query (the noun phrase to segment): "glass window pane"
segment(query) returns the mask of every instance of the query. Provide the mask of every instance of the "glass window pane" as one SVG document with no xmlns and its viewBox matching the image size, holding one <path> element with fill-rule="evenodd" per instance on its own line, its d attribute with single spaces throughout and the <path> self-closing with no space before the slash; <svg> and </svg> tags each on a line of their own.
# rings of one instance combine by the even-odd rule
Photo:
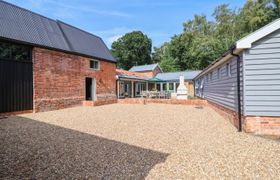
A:
<svg viewBox="0 0 280 180">
<path fill-rule="evenodd" d="M 166 91 L 167 89 L 167 84 L 165 83 L 163 83 L 163 91 Z"/>
<path fill-rule="evenodd" d="M 10 57 L 11 51 L 9 50 L 11 50 L 8 44 L 6 43 L 0 42 L 0 58 L 3 59 L 12 59 Z"/>
<path fill-rule="evenodd" d="M 157 83 L 156 86 L 156 90 L 159 91 L 160 91 L 160 83 Z"/>
<path fill-rule="evenodd" d="M 169 83 L 169 90 L 174 90 L 174 83 Z"/>
<path fill-rule="evenodd" d="M 32 60 L 31 53 L 31 48 L 29 47 L 24 46 L 10 43 L 4 42 L 0 42 L 0 58 L 3 59 L 9 60 L 26 61 L 30 61 Z"/>
<path fill-rule="evenodd" d="M 97 70 L 101 69 L 100 68 L 100 64 L 98 60 L 90 60 L 90 68 Z"/>
</svg>

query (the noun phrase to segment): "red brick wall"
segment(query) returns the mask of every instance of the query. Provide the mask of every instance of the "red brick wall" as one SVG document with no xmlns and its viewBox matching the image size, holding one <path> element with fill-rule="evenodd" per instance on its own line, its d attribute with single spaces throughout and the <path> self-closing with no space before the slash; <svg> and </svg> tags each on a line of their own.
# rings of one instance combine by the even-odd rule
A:
<svg viewBox="0 0 280 180">
<path fill-rule="evenodd" d="M 118 99 L 118 103 L 125 104 L 140 104 L 151 103 L 168 104 L 192 105 L 197 106 L 206 106 L 208 104 L 207 100 L 194 99 L 186 100 L 182 100 L 160 99 L 153 99 L 135 98 L 129 98 L 125 99 Z"/>
<path fill-rule="evenodd" d="M 153 72 L 153 76 L 156 76 L 157 74 L 162 72 L 160 68 L 158 66 L 151 72 Z"/>
<path fill-rule="evenodd" d="M 248 133 L 252 133 L 262 135 L 267 135 L 280 136 L 280 117 L 264 117 L 246 116 L 242 116 L 242 127 L 244 131 Z M 237 113 L 233 111 L 216 104 L 208 101 L 208 105 L 225 118 L 229 120 L 237 129 L 238 127 L 238 118 Z"/>
<path fill-rule="evenodd" d="M 103 61 L 100 61 L 101 65 L 99 71 L 95 71 L 89 68 L 89 58 L 68 54 L 61 52 L 38 48 L 34 48 L 33 53 L 34 73 L 33 71 L 34 81 L 34 112 L 52 110 L 70 107 L 77 105 L 81 105 L 83 100 L 85 100 L 85 78 L 87 77 L 96 78 L 97 92 L 97 100 L 108 99 L 112 99 L 116 98 L 116 82 L 115 78 L 116 72 L 116 64 Z"/>
<path fill-rule="evenodd" d="M 244 123 L 243 127 L 246 132 L 258 134 L 265 135 L 275 135 L 280 136 L 280 117 L 258 117 L 248 116 L 243 118 L 244 119 Z"/>
</svg>

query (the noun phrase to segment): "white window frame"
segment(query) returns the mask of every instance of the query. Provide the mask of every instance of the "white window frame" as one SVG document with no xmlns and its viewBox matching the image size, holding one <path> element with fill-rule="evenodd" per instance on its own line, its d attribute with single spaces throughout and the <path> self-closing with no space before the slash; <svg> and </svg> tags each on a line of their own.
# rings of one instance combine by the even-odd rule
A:
<svg viewBox="0 0 280 180">
<path fill-rule="evenodd" d="M 217 78 L 218 80 L 221 79 L 221 70 L 220 66 L 217 70 Z"/>
<path fill-rule="evenodd" d="M 90 62 L 90 69 L 98 71 L 100 70 L 100 61 L 95 59 L 91 59 Z M 98 68 L 91 67 L 91 62 L 97 62 L 98 66 Z"/>
<path fill-rule="evenodd" d="M 174 83 L 172 82 L 170 83 L 168 83 L 168 91 L 174 91 L 175 90 Z M 173 86 L 173 88 L 172 89 L 169 87 Z M 171 86 L 169 85 L 172 84 Z"/>
<path fill-rule="evenodd" d="M 231 77 L 231 65 L 232 64 L 228 63 L 226 65 L 226 73 L 227 77 Z"/>
</svg>

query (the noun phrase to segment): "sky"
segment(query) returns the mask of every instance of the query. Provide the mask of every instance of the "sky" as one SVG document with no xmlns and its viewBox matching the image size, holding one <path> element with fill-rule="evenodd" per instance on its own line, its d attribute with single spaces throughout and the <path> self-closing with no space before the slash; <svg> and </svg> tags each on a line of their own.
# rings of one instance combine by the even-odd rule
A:
<svg viewBox="0 0 280 180">
<path fill-rule="evenodd" d="M 165 0 L 5 0 L 11 3 L 27 9 L 53 19 L 57 19 L 99 36 L 102 38 L 110 49 L 111 44 L 126 33 L 137 30 L 141 31 L 153 40 L 153 46 L 158 47 L 175 35 L 181 33 L 183 30 L 183 23 L 193 18 L 194 14 L 204 14 L 210 19 L 213 11 L 216 6 L 224 3 L 228 4 L 233 8 L 237 8 L 242 7 L 246 0 Z"/>
</svg>

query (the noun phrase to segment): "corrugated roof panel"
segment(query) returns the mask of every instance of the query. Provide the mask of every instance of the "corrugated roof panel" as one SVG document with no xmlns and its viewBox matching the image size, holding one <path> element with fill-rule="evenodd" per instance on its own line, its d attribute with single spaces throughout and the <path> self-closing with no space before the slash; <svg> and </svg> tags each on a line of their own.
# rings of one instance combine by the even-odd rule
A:
<svg viewBox="0 0 280 180">
<path fill-rule="evenodd" d="M 59 21 L 58 22 L 68 41 L 73 51 L 78 52 L 99 58 L 100 58 L 112 61 L 116 61 L 111 54 L 109 50 L 106 46 L 102 39 L 94 35 L 67 24 Z"/>
</svg>

